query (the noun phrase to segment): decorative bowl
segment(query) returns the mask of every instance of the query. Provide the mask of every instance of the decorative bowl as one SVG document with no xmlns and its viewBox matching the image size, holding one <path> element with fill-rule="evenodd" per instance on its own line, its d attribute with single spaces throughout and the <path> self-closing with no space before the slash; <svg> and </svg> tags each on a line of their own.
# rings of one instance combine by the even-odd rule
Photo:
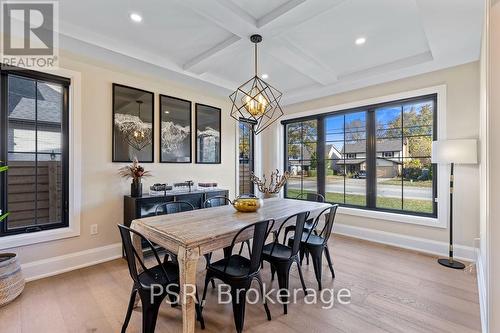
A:
<svg viewBox="0 0 500 333">
<path fill-rule="evenodd" d="M 238 198 L 233 201 L 233 206 L 237 211 L 242 212 L 255 212 L 261 207 L 262 207 L 263 203 L 262 199 L 256 198 Z"/>
</svg>

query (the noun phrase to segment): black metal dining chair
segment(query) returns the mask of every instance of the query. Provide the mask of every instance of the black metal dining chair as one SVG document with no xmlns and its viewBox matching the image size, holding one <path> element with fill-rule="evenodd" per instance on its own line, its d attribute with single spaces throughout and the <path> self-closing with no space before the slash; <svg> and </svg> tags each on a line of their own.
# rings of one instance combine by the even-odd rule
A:
<svg viewBox="0 0 500 333">
<path fill-rule="evenodd" d="M 168 202 L 162 203 L 156 206 L 155 211 L 156 216 L 160 215 L 173 214 L 185 211 L 191 211 L 196 208 L 190 203 L 185 201 L 172 201 Z M 169 256 L 172 257 L 172 261 L 177 264 L 177 254 L 162 248 L 159 248 L 163 251 L 165 251 L 165 257 L 164 261 L 168 260 Z"/>
<path fill-rule="evenodd" d="M 324 196 L 318 193 L 314 193 L 304 192 L 300 194 L 294 199 L 300 200 L 304 200 L 318 202 L 322 203 L 326 201 L 325 200 Z M 309 232 L 312 228 L 314 223 L 314 219 L 312 217 L 311 219 L 307 219 L 304 226 L 304 232 Z M 285 229 L 284 236 L 283 244 L 285 244 L 289 233 L 293 231 L 295 226 L 291 225 Z M 306 258 L 307 263 L 309 266 L 309 255 L 306 250 L 304 254 Z"/>
<path fill-rule="evenodd" d="M 325 198 L 322 194 L 318 193 L 307 192 L 303 192 L 294 199 L 311 201 L 318 202 L 325 202 Z"/>
<path fill-rule="evenodd" d="M 216 207 L 226 205 L 232 205 L 232 201 L 224 196 L 214 196 L 214 197 L 207 199 L 204 203 L 204 207 L 207 208 Z M 250 241 L 246 240 L 243 244 L 242 242 L 239 252 L 240 256 L 242 252 L 244 244 L 246 244 L 250 253 L 251 249 Z M 212 253 L 209 253 L 211 259 L 211 257 Z"/>
<path fill-rule="evenodd" d="M 173 214 L 185 211 L 190 211 L 195 209 L 195 208 L 190 202 L 184 201 L 170 201 L 172 202 L 167 202 L 157 205 L 155 209 L 155 215 Z"/>
<path fill-rule="evenodd" d="M 180 290 L 179 285 L 179 269 L 177 264 L 167 261 L 161 262 L 154 245 L 140 233 L 127 227 L 122 225 L 118 225 L 125 252 L 130 275 L 133 281 L 133 285 L 127 312 L 121 332 L 125 333 L 129 323 L 135 302 L 136 295 L 139 294 L 142 306 L 142 333 L 153 333 L 155 329 L 158 314 L 160 306 L 167 295 L 172 302 L 178 299 Z M 156 260 L 156 265 L 148 268 L 141 257 L 138 254 L 132 243 L 131 233 L 140 238 L 143 244 L 150 248 Z M 200 305 L 196 303 L 196 311 L 197 317 L 203 330 L 205 327 Z M 137 264 L 138 262 L 141 270 L 138 269 Z"/>
<path fill-rule="evenodd" d="M 271 266 L 272 280 L 274 280 L 275 273 L 277 273 L 279 287 L 280 291 L 289 289 L 289 277 L 290 269 L 293 263 L 297 263 L 300 280 L 305 294 L 307 295 L 306 288 L 299 260 L 298 252 L 300 247 L 301 236 L 304 230 L 304 225 L 306 220 L 309 215 L 309 212 L 302 212 L 288 217 L 281 225 L 277 232 L 274 233 L 274 241 L 271 243 L 264 246 L 262 257 L 263 260 L 269 262 Z M 292 223 L 293 223 L 294 229 L 294 242 L 289 246 L 284 242 L 283 244 L 279 243 L 279 233 Z M 288 299 L 286 295 L 279 294 L 284 308 L 284 314 L 287 314 L 287 309 Z"/>
<path fill-rule="evenodd" d="M 333 278 L 335 278 L 335 274 L 331 257 L 328 245 L 328 241 L 332 232 L 336 213 L 338 206 L 337 204 L 329 207 L 321 211 L 316 218 L 312 229 L 307 233 L 302 233 L 300 248 L 301 261 L 303 260 L 303 256 L 306 250 L 311 255 L 313 263 L 315 274 L 318 284 L 319 290 L 322 290 L 322 284 L 321 280 L 322 274 L 322 258 L 324 253 L 328 263 L 329 268 Z M 322 229 L 318 234 L 317 229 L 322 216 L 326 215 L 325 223 Z M 290 236 L 289 245 L 295 243 L 295 238 Z"/>
<path fill-rule="evenodd" d="M 202 303 L 205 307 L 205 302 L 208 284 L 211 280 L 215 278 L 230 286 L 230 293 L 232 300 L 235 326 L 238 333 L 242 332 L 244 324 L 245 309 L 246 301 L 246 294 L 250 287 L 253 280 L 257 280 L 260 287 L 261 294 L 263 294 L 263 283 L 260 274 L 260 266 L 263 247 L 270 230 L 272 230 L 274 224 L 274 220 L 265 220 L 242 228 L 234 237 L 228 251 L 229 255 L 222 259 L 208 265 L 205 280 L 205 286 L 203 294 Z M 232 255 L 233 248 L 241 235 L 250 233 L 253 227 L 253 243 L 250 258 L 244 257 L 238 254 Z M 263 297 L 267 319 L 271 321 L 271 315 L 265 297 Z"/>
<path fill-rule="evenodd" d="M 203 205 L 205 209 L 206 208 L 217 207 L 226 205 L 230 205 L 232 204 L 231 200 L 224 196 L 214 196 L 205 200 Z M 213 253 L 211 252 L 204 255 L 206 262 L 207 268 L 209 264 L 210 264 Z M 215 283 L 213 279 L 212 278 L 211 283 L 213 288 L 215 288 Z"/>
<path fill-rule="evenodd" d="M 219 206 L 230 205 L 232 204 L 232 201 L 226 197 L 224 196 L 214 196 L 205 200 L 203 205 L 205 209 L 206 208 L 217 207 Z"/>
</svg>

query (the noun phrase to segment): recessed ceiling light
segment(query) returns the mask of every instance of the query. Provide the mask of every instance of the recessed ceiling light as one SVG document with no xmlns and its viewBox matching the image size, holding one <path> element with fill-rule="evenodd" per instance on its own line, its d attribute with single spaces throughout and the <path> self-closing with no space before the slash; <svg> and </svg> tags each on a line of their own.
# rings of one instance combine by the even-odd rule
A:
<svg viewBox="0 0 500 333">
<path fill-rule="evenodd" d="M 269 75 L 267 74 L 262 74 L 262 79 L 265 79 L 263 80 L 268 79 Z"/>
<path fill-rule="evenodd" d="M 361 38 L 357 38 L 355 41 L 355 44 L 358 45 L 362 45 L 366 43 L 366 38 L 364 37 L 359 37 Z"/>
<path fill-rule="evenodd" d="M 130 19 L 135 22 L 139 23 L 142 22 L 142 16 L 137 13 L 131 13 L 130 15 Z"/>
</svg>

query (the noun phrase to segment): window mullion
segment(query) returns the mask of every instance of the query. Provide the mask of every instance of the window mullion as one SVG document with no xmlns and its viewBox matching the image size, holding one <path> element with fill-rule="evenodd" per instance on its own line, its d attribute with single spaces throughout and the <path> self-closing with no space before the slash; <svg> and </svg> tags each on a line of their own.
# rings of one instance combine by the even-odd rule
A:
<svg viewBox="0 0 500 333">
<path fill-rule="evenodd" d="M 376 200 L 377 190 L 376 192 L 377 182 L 376 178 L 377 170 L 376 165 L 377 161 L 376 150 L 376 124 L 375 111 L 376 110 L 372 109 L 367 111 L 366 131 L 367 135 L 366 146 L 367 144 L 366 151 L 367 170 L 366 183 L 366 202 L 368 208 L 376 208 Z"/>
<path fill-rule="evenodd" d="M 316 153 L 317 159 L 316 157 L 317 165 L 317 189 L 318 193 L 322 195 L 326 198 L 326 186 L 325 163 L 326 137 L 325 130 L 326 126 L 325 125 L 325 121 L 324 117 L 319 117 L 317 120 L 317 138 Z"/>
</svg>

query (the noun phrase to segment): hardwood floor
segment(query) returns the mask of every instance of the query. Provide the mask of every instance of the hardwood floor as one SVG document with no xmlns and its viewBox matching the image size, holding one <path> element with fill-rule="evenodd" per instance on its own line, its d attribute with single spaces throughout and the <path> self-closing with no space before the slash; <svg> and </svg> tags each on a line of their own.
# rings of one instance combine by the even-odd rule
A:
<svg viewBox="0 0 500 333">
<path fill-rule="evenodd" d="M 245 320 L 245 332 L 298 332 L 305 333 L 328 332 L 450 332 L 455 333 L 480 332 L 480 317 L 475 274 L 473 270 L 459 271 L 445 268 L 437 264 L 434 257 L 345 237 L 334 236 L 330 245 L 337 277 L 332 280 L 324 259 L 323 280 L 324 288 L 333 288 L 337 291 L 342 288 L 350 288 L 352 295 L 351 303 L 347 305 L 336 303 L 331 310 L 323 310 L 320 304 L 305 304 L 303 298 L 299 297 L 299 304 L 290 304 L 288 316 L 283 315 L 282 306 L 278 304 L 270 304 L 273 320 L 268 323 L 262 304 L 248 305 Z M 126 310 L 131 284 L 125 261 L 117 260 L 107 263 L 28 283 L 24 292 L 16 301 L 0 309 L 0 333 L 62 332 L 119 332 Z M 216 291 L 210 287 L 204 312 L 207 333 L 235 332 L 231 305 L 218 305 Z M 160 311 L 156 332 L 181 332 L 181 309 L 164 305 Z M 140 306 L 134 312 L 127 332 L 140 332 L 141 317 Z M 304 264 L 304 274 L 308 288 L 317 288 L 312 265 L 308 266 Z M 290 284 L 291 288 L 300 288 L 298 273 L 294 267 Z M 203 288 L 203 258 L 199 264 L 198 285 Z M 270 272 L 267 263 L 262 273 L 265 284 L 270 283 Z M 277 281 L 272 284 L 277 288 Z M 197 331 L 202 331 L 197 324 Z"/>
</svg>

